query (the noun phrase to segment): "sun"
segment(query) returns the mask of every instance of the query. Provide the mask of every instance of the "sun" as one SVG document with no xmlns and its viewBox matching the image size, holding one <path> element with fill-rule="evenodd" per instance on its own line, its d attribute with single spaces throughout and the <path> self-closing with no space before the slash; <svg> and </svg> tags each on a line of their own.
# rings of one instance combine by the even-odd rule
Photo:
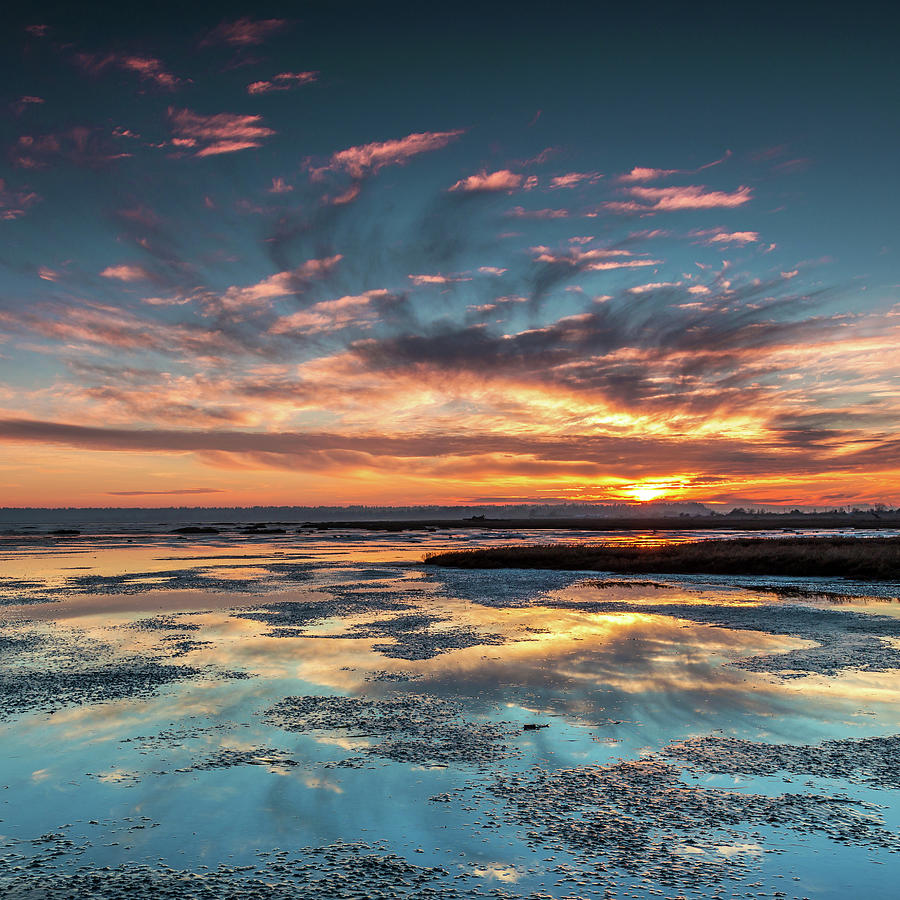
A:
<svg viewBox="0 0 900 900">
<path fill-rule="evenodd" d="M 648 502 L 657 499 L 665 494 L 665 489 L 648 485 L 635 487 L 629 490 L 631 494 L 638 502 Z"/>
</svg>

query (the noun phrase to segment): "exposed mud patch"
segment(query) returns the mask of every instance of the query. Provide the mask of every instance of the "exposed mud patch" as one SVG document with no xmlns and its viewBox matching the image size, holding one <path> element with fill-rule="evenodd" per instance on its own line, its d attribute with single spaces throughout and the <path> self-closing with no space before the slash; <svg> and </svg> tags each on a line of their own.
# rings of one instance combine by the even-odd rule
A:
<svg viewBox="0 0 900 900">
<path fill-rule="evenodd" d="M 308 696 L 286 698 L 267 710 L 266 717 L 269 722 L 285 730 L 299 732 L 314 731 L 341 732 L 350 737 L 373 738 L 379 742 L 366 748 L 365 754 L 413 764 L 488 763 L 514 755 L 514 751 L 505 741 L 514 732 L 508 723 L 477 723 L 463 719 L 461 704 L 429 694 L 409 693 L 401 696 L 380 698 Z"/>
</svg>

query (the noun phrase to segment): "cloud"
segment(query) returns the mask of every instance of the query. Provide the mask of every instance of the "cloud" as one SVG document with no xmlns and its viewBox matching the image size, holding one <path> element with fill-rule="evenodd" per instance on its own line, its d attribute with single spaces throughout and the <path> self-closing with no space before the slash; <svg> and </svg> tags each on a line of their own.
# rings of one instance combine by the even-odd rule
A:
<svg viewBox="0 0 900 900">
<path fill-rule="evenodd" d="M 690 236 L 700 238 L 702 242 L 712 246 L 718 244 L 737 244 L 742 246 L 751 243 L 759 242 L 759 233 L 754 231 L 749 231 L 729 232 L 721 228 L 697 230 L 690 232 Z"/>
<path fill-rule="evenodd" d="M 42 199 L 36 192 L 25 189 L 10 189 L 4 180 L 0 178 L 0 220 L 10 221 L 23 216 L 30 207 Z"/>
<path fill-rule="evenodd" d="M 171 323 L 138 316 L 119 307 L 90 302 L 79 305 L 68 303 L 47 303 L 16 311 L 0 311 L 0 322 L 7 330 L 37 334 L 61 343 L 65 349 L 83 352 L 84 348 L 135 352 L 150 351 L 169 356 L 182 357 L 195 363 L 200 359 L 212 360 L 237 357 L 252 352 L 265 352 L 258 339 L 250 345 L 237 333 L 222 326 L 214 328 L 188 322 Z M 60 346 L 56 344 L 51 352 L 59 353 Z M 40 348 L 47 352 L 51 348 Z"/>
<path fill-rule="evenodd" d="M 315 82 L 318 78 L 319 73 L 315 71 L 307 71 L 298 73 L 285 72 L 274 76 L 271 80 L 267 81 L 262 80 L 250 83 L 247 87 L 248 94 L 257 95 L 273 92 L 290 90 L 297 87 Z"/>
<path fill-rule="evenodd" d="M 104 492 L 110 496 L 147 496 L 170 495 L 191 495 L 206 494 L 225 493 L 222 489 L 202 488 L 184 488 L 182 489 L 156 490 L 132 490 L 110 491 Z"/>
<path fill-rule="evenodd" d="M 759 232 L 747 231 L 742 232 L 720 233 L 709 238 L 709 243 L 732 243 L 745 244 L 759 241 Z"/>
<path fill-rule="evenodd" d="M 644 167 L 634 167 L 630 172 L 618 176 L 617 181 L 625 183 L 642 182 L 658 179 L 680 173 L 680 170 L 674 169 L 664 169 Z"/>
<path fill-rule="evenodd" d="M 610 260 L 617 261 L 609 268 L 617 268 L 640 267 L 660 264 L 661 260 L 641 259 L 628 259 L 633 256 L 631 251 L 621 248 L 606 248 L 582 249 L 579 245 L 569 247 L 557 252 L 546 246 L 540 245 L 531 248 L 537 262 L 553 264 L 564 264 L 582 268 L 588 268 Z"/>
<path fill-rule="evenodd" d="M 571 189 L 583 184 L 596 184 L 603 176 L 599 173 L 586 173 L 572 172 L 566 174 L 552 177 L 550 183 L 550 189 Z"/>
<path fill-rule="evenodd" d="M 133 264 L 121 264 L 113 266 L 108 266 L 100 272 L 101 276 L 106 278 L 129 282 L 148 280 L 151 276 L 142 266 Z"/>
<path fill-rule="evenodd" d="M 16 141 L 10 152 L 12 163 L 22 168 L 35 169 L 44 168 L 60 158 L 74 164 L 92 167 L 100 167 L 119 159 L 130 157 L 130 153 L 119 151 L 117 146 L 102 132 L 83 126 L 75 126 L 64 132 L 39 135 L 21 135 Z"/>
<path fill-rule="evenodd" d="M 98 74 L 111 67 L 136 73 L 142 80 L 150 81 L 162 88 L 175 91 L 182 81 L 166 70 L 162 62 L 158 59 L 153 57 L 122 53 L 110 53 L 103 55 L 81 53 L 76 58 L 76 62 L 84 69 L 92 74 Z"/>
<path fill-rule="evenodd" d="M 517 206 L 505 213 L 508 217 L 526 219 L 560 219 L 569 217 L 570 213 L 565 209 L 557 209 L 547 208 L 530 210 L 521 206 Z"/>
<path fill-rule="evenodd" d="M 45 104 L 45 100 L 38 96 L 28 95 L 24 95 L 10 105 L 17 116 L 21 115 L 30 106 Z"/>
<path fill-rule="evenodd" d="M 310 282 L 327 276 L 337 265 L 343 257 L 338 254 L 333 256 L 317 259 L 310 259 L 294 269 L 280 272 L 249 286 L 243 287 L 230 286 L 223 295 L 207 301 L 209 308 L 223 308 L 227 310 L 233 310 L 250 307 L 267 306 L 271 300 L 295 294 L 304 290 Z"/>
<path fill-rule="evenodd" d="M 523 186 L 526 177 L 504 169 L 489 173 L 484 170 L 480 173 L 472 175 L 458 181 L 448 189 L 451 191 L 476 192 L 511 192 Z"/>
<path fill-rule="evenodd" d="M 444 132 L 434 132 L 414 133 L 400 139 L 355 146 L 334 153 L 325 167 L 309 169 L 314 180 L 320 180 L 327 171 L 345 172 L 355 179 L 360 179 L 376 173 L 385 166 L 405 164 L 411 158 L 422 153 L 441 149 L 464 133 L 462 129 Z"/>
<path fill-rule="evenodd" d="M 654 187 L 634 186 L 625 191 L 634 199 L 629 201 L 611 201 L 604 204 L 605 209 L 615 212 L 635 212 L 650 213 L 664 211 L 689 210 L 717 208 L 733 208 L 743 205 L 752 198 L 751 187 L 742 186 L 732 193 L 712 190 L 696 185 L 658 188 Z"/>
<path fill-rule="evenodd" d="M 261 146 L 262 140 L 275 134 L 273 129 L 263 126 L 261 116 L 226 113 L 207 115 L 198 114 L 188 109 L 177 109 L 170 106 L 168 113 L 171 128 L 174 135 L 173 143 L 176 147 L 195 150 L 194 155 L 200 157 L 228 153 Z"/>
<path fill-rule="evenodd" d="M 719 165 L 729 159 L 732 154 L 728 149 L 721 157 L 711 162 L 701 165 L 694 169 L 667 169 L 635 166 L 630 172 L 618 176 L 616 180 L 621 183 L 630 183 L 652 181 L 680 174 L 694 174 Z"/>
<path fill-rule="evenodd" d="M 293 192 L 293 186 L 287 183 L 283 177 L 274 177 L 271 183 L 271 187 L 267 189 L 269 193 L 278 194 Z"/>
<path fill-rule="evenodd" d="M 201 46 L 206 46 L 222 44 L 240 48 L 261 44 L 271 35 L 283 30 L 289 23 L 284 19 L 253 19 L 249 17 L 243 17 L 231 22 L 223 22 L 211 31 L 201 42 Z"/>
<path fill-rule="evenodd" d="M 269 328 L 272 334 L 289 334 L 293 333 L 314 334 L 335 331 L 352 326 L 368 328 L 376 321 L 381 307 L 394 302 L 402 302 L 402 298 L 384 289 L 366 291 L 361 295 L 345 296 L 337 299 L 319 302 L 304 310 L 280 318 Z"/>
<path fill-rule="evenodd" d="M 471 277 L 465 276 L 450 276 L 439 274 L 428 274 L 412 275 L 407 276 L 416 286 L 433 285 L 442 285 L 461 282 L 472 281 Z"/>
</svg>

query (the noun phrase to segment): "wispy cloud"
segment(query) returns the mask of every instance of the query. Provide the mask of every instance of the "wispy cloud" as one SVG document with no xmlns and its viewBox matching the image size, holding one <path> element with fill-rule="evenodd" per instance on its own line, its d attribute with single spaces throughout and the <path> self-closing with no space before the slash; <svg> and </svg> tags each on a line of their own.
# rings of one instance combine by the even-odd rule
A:
<svg viewBox="0 0 900 900">
<path fill-rule="evenodd" d="M 174 488 L 166 490 L 132 490 L 110 491 L 104 492 L 110 496 L 155 496 L 178 495 L 194 495 L 224 493 L 221 489 L 203 488 Z"/>
<path fill-rule="evenodd" d="M 30 207 L 41 199 L 36 192 L 26 189 L 12 189 L 8 187 L 4 180 L 0 178 L 0 220 L 9 221 L 21 217 Z"/>
<path fill-rule="evenodd" d="M 572 172 L 552 177 L 550 181 L 550 189 L 571 189 L 583 184 L 596 184 L 603 176 L 599 173 L 593 172 L 587 173 Z"/>
<path fill-rule="evenodd" d="M 74 164 L 92 167 L 104 166 L 116 160 L 131 157 L 130 153 L 120 151 L 113 141 L 103 132 L 83 126 L 75 126 L 66 131 L 38 135 L 30 134 L 22 135 L 17 139 L 10 152 L 11 161 L 20 168 L 37 169 L 44 168 L 59 160 L 64 160 Z"/>
<path fill-rule="evenodd" d="M 288 90 L 315 82 L 318 78 L 319 73 L 315 71 L 307 71 L 296 73 L 286 72 L 275 75 L 272 79 L 256 81 L 248 84 L 247 89 L 248 94 L 255 95 Z"/>
<path fill-rule="evenodd" d="M 31 106 L 41 105 L 45 103 L 44 98 L 32 95 L 25 95 L 12 103 L 11 107 L 17 116 L 21 115 Z"/>
<path fill-rule="evenodd" d="M 208 305 L 224 307 L 231 310 L 268 305 L 271 300 L 301 292 L 313 281 L 327 276 L 337 265 L 343 257 L 339 254 L 328 257 L 308 260 L 294 269 L 277 273 L 252 285 L 242 287 L 232 286 L 220 297 L 207 301 Z"/>
<path fill-rule="evenodd" d="M 201 46 L 221 44 L 237 47 L 247 47 L 261 44 L 270 36 L 284 29 L 288 24 L 287 20 L 274 18 L 268 19 L 253 19 L 249 17 L 243 17 L 231 22 L 223 22 L 211 31 L 201 42 Z"/>
<path fill-rule="evenodd" d="M 269 328 L 272 334 L 289 334 L 293 333 L 316 334 L 336 331 L 350 326 L 368 328 L 377 320 L 379 309 L 387 303 L 399 301 L 403 299 L 383 289 L 367 291 L 359 295 L 349 295 L 337 299 L 318 302 L 307 309 L 280 318 Z"/>
<path fill-rule="evenodd" d="M 469 276 L 461 275 L 425 274 L 420 274 L 416 275 L 410 274 L 408 277 L 415 286 L 436 285 L 444 285 L 454 283 L 470 281 L 473 279 Z"/>
<path fill-rule="evenodd" d="M 646 167 L 635 167 L 629 172 L 618 176 L 617 181 L 625 183 L 642 182 L 655 180 L 676 174 L 681 170 L 673 169 L 666 169 Z"/>
<path fill-rule="evenodd" d="M 159 87 L 169 90 L 174 90 L 181 84 L 181 80 L 167 70 L 161 61 L 154 57 L 123 53 L 109 53 L 104 55 L 83 53 L 76 56 L 77 63 L 84 69 L 93 74 L 98 74 L 111 67 L 136 73 L 141 79 L 152 82 Z"/>
<path fill-rule="evenodd" d="M 318 168 L 310 167 L 310 173 L 314 180 L 319 180 L 328 172 L 345 172 L 355 179 L 360 179 L 376 173 L 386 166 L 402 165 L 419 154 L 441 149 L 464 133 L 462 129 L 444 132 L 426 132 L 409 134 L 404 138 L 355 146 L 334 153 L 326 165 Z"/>
<path fill-rule="evenodd" d="M 262 125 L 262 116 L 227 113 L 204 115 L 189 110 L 170 107 L 168 111 L 169 122 L 174 135 L 173 144 L 180 149 L 190 149 L 197 158 L 239 151 L 261 146 L 263 140 L 275 134 L 274 130 Z"/>
<path fill-rule="evenodd" d="M 744 245 L 759 242 L 759 233 L 754 231 L 745 231 L 729 232 L 722 229 L 709 229 L 705 230 L 692 231 L 690 236 L 700 238 L 702 242 L 712 245 L 723 244 L 733 244 Z"/>
<path fill-rule="evenodd" d="M 142 281 L 150 279 L 150 274 L 142 266 L 134 264 L 119 264 L 104 268 L 100 273 L 101 277 L 128 282 Z"/>
<path fill-rule="evenodd" d="M 634 199 L 626 201 L 611 201 L 604 204 L 605 209 L 615 212 L 628 212 L 647 213 L 693 209 L 732 208 L 746 204 L 752 197 L 752 189 L 744 185 L 732 192 L 710 190 L 703 186 L 694 185 L 675 187 L 655 187 L 635 186 L 627 189 L 626 193 Z"/>
</svg>

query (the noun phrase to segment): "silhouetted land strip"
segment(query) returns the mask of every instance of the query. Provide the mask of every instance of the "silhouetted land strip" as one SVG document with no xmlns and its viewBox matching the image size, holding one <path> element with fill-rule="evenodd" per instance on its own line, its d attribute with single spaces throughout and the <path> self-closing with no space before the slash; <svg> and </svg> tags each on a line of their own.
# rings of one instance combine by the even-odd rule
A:
<svg viewBox="0 0 900 900">
<path fill-rule="evenodd" d="M 460 518 L 319 521 L 303 523 L 305 527 L 322 530 L 341 529 L 357 529 L 379 531 L 421 530 L 425 528 L 447 529 L 556 530 L 608 531 L 635 530 L 744 530 L 749 531 L 823 529 L 900 529 L 900 515 L 893 511 L 883 514 L 866 511 L 855 514 L 817 513 L 697 516 L 633 517 L 564 517 L 490 518 L 479 516 Z"/>
<path fill-rule="evenodd" d="M 781 576 L 823 576 L 870 580 L 900 580 L 900 538 L 803 537 L 791 538 L 710 540 L 653 547 L 579 544 L 502 547 L 442 552 L 425 555 L 426 565 L 465 568 L 529 568 L 606 571 L 620 573 L 647 574 L 652 573 Z"/>
</svg>

